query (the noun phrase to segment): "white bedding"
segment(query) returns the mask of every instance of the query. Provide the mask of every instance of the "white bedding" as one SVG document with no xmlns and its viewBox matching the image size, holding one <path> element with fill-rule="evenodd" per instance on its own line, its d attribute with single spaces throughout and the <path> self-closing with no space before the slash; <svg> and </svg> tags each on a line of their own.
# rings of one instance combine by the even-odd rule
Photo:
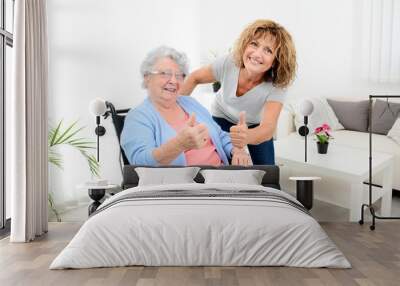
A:
<svg viewBox="0 0 400 286">
<path fill-rule="evenodd" d="M 205 192 L 208 188 L 220 191 L 259 190 L 266 191 L 273 195 L 281 195 L 297 203 L 293 197 L 275 189 L 251 185 L 213 184 L 177 184 L 160 186 L 145 186 L 128 189 L 106 200 L 99 208 L 99 212 L 87 220 L 69 244 L 50 265 L 50 269 L 105 267 L 134 265 L 159 266 L 217 265 L 222 266 L 283 266 L 349 268 L 350 264 L 341 252 L 329 238 L 320 226 L 310 215 L 290 205 L 277 201 L 258 198 L 216 197 L 186 197 L 137 199 L 115 202 L 138 192 L 153 191 L 183 190 Z"/>
</svg>

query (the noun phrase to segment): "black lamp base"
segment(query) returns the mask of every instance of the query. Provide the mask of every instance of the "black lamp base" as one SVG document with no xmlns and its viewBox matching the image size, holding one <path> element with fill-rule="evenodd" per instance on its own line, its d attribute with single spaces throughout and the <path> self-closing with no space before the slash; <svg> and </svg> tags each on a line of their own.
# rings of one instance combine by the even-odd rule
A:
<svg viewBox="0 0 400 286">
<path fill-rule="evenodd" d="M 102 126 L 100 125 L 96 127 L 95 130 L 95 134 L 99 136 L 101 136 L 105 135 L 106 131 L 106 129 Z"/>
<path fill-rule="evenodd" d="M 309 134 L 309 129 L 308 127 L 303 125 L 304 126 L 301 126 L 298 130 L 298 132 L 301 136 L 305 136 Z"/>
<path fill-rule="evenodd" d="M 296 185 L 296 196 L 297 200 L 301 202 L 304 206 L 306 209 L 311 210 L 313 206 L 313 181 L 311 180 L 297 180 Z"/>
<path fill-rule="evenodd" d="M 88 189 L 88 193 L 90 198 L 93 200 L 92 204 L 89 205 L 88 209 L 88 213 L 89 217 L 93 212 L 95 212 L 100 205 L 101 204 L 100 200 L 104 197 L 105 193 L 105 189 Z"/>
</svg>

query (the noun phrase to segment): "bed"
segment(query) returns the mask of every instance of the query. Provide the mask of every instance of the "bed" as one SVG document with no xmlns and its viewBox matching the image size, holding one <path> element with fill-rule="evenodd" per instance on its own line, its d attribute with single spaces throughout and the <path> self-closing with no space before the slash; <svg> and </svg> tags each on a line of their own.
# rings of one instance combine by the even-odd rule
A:
<svg viewBox="0 0 400 286">
<path fill-rule="evenodd" d="M 248 167 L 226 166 L 217 169 L 209 166 L 199 166 L 193 181 L 180 181 L 185 175 L 174 176 L 149 174 L 145 178 L 142 172 L 152 169 L 139 166 L 125 166 L 123 180 L 125 190 L 106 200 L 84 224 L 72 240 L 50 265 L 50 269 L 109 267 L 136 265 L 153 266 L 277 266 L 351 268 L 350 264 L 342 253 L 330 239 L 318 223 L 297 200 L 279 189 L 279 168 L 275 166 L 256 166 Z M 245 179 L 246 172 L 257 173 L 259 185 Z M 185 168 L 171 167 L 172 172 Z M 147 180 L 152 184 L 141 184 Z M 229 179 L 225 179 L 225 174 L 229 174 Z"/>
</svg>

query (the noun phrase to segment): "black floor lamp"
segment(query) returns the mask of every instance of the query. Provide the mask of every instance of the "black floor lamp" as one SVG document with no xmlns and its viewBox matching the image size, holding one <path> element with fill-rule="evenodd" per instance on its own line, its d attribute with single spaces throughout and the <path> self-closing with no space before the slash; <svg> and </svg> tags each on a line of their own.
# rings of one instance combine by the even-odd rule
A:
<svg viewBox="0 0 400 286">
<path fill-rule="evenodd" d="M 309 132 L 309 128 L 307 127 L 308 121 L 308 116 L 312 113 L 314 108 L 313 103 L 309 100 L 305 100 L 301 102 L 300 107 L 300 114 L 302 114 L 304 118 L 304 125 L 300 127 L 298 131 L 300 135 L 305 137 L 305 162 L 307 162 L 307 139 Z"/>
<path fill-rule="evenodd" d="M 100 125 L 100 116 L 101 116 L 106 113 L 107 108 L 106 105 L 105 101 L 99 98 L 96 98 L 90 102 L 89 109 L 92 114 L 96 117 L 96 124 L 97 126 L 95 130 L 95 134 L 97 135 L 97 162 L 99 162 L 99 136 L 103 136 L 105 134 L 106 130 L 104 127 Z"/>
<path fill-rule="evenodd" d="M 97 135 L 97 161 L 99 164 L 99 155 L 100 151 L 99 140 L 99 136 L 103 136 L 106 131 L 104 127 L 100 125 L 100 116 L 106 113 L 107 108 L 104 100 L 100 99 L 101 98 L 96 98 L 90 102 L 89 109 L 92 114 L 96 117 L 96 124 L 97 126 L 95 130 L 95 134 Z M 97 186 L 96 185 L 88 188 L 88 195 L 93 201 L 88 208 L 88 212 L 89 216 L 94 212 L 95 212 L 98 207 L 101 203 L 100 200 L 105 196 L 106 190 L 107 185 L 103 185 Z M 100 181 L 106 181 L 105 179 Z"/>
<path fill-rule="evenodd" d="M 372 180 L 372 109 L 373 99 L 376 98 L 383 98 L 388 100 L 390 98 L 400 98 L 400 95 L 370 95 L 369 98 L 369 183 L 368 181 L 369 189 L 369 204 L 362 204 L 361 209 L 361 218 L 359 222 L 362 225 L 364 222 L 364 209 L 367 208 L 369 209 L 372 216 L 372 224 L 370 227 L 371 230 L 375 230 L 375 220 L 378 219 L 400 219 L 400 217 L 386 217 L 377 215 L 375 212 L 374 206 L 372 204 L 372 185 L 373 187 Z"/>
</svg>

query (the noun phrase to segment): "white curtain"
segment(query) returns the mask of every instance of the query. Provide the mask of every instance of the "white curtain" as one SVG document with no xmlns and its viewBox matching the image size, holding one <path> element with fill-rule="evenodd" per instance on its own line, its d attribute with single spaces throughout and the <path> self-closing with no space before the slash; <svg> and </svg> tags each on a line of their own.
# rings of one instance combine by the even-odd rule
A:
<svg viewBox="0 0 400 286">
<path fill-rule="evenodd" d="M 363 27 L 362 34 L 362 63 L 363 75 L 372 82 L 385 83 L 400 83 L 400 1 L 396 0 L 362 0 L 362 23 Z"/>
<path fill-rule="evenodd" d="M 48 77 L 47 23 L 46 10 L 46 0 L 17 0 L 15 4 L 14 41 L 14 59 L 13 84 L 11 130 L 11 154 L 10 158 L 11 212 L 11 231 L 10 242 L 25 242 L 30 241 L 46 232 L 48 228 L 48 210 L 47 197 L 48 193 L 47 148 L 47 111 Z"/>
</svg>

